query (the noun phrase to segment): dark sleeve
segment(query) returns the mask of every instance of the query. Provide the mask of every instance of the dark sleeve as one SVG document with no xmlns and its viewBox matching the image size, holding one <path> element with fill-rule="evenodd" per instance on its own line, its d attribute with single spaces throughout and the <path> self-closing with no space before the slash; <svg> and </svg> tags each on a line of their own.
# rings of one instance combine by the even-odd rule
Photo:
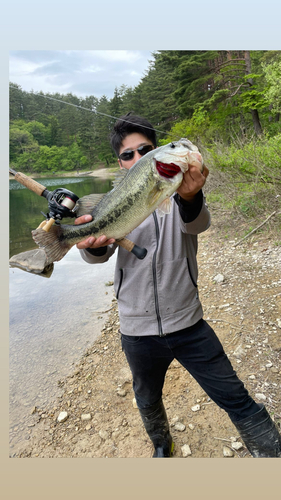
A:
<svg viewBox="0 0 281 500">
<path fill-rule="evenodd" d="M 196 219 L 198 216 L 202 208 L 203 202 L 203 193 L 201 189 L 195 196 L 192 202 L 189 202 L 180 197 L 180 196 L 177 192 L 174 196 L 175 201 L 179 207 L 179 211 L 182 219 L 184 223 L 189 223 Z"/>
<path fill-rule="evenodd" d="M 107 246 L 106 246 L 95 249 L 90 248 L 84 249 L 92 255 L 95 256 L 100 257 L 105 255 L 107 251 Z"/>
</svg>

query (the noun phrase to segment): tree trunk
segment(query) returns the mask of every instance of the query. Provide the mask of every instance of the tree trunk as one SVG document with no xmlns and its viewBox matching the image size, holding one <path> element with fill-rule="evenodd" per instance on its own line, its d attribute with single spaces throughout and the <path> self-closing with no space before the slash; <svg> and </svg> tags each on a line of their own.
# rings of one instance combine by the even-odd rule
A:
<svg viewBox="0 0 281 500">
<path fill-rule="evenodd" d="M 260 121 L 258 112 L 256 109 L 252 109 L 251 112 L 255 131 L 257 135 L 261 135 L 262 133 L 262 129 Z M 246 74 L 251 74 L 251 68 L 250 51 L 245 51 Z M 251 87 L 253 84 L 253 79 L 249 77 L 248 82 L 249 83 Z"/>
</svg>

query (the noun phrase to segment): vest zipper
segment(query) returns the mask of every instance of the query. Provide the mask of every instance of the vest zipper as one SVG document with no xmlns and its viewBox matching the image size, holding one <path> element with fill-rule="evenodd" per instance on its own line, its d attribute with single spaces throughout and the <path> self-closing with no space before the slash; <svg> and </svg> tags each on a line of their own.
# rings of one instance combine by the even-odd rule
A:
<svg viewBox="0 0 281 500">
<path fill-rule="evenodd" d="M 158 326 L 159 336 L 161 337 L 166 335 L 163 333 L 161 320 L 159 308 L 158 294 L 157 287 L 156 263 L 156 261 L 159 243 L 159 237 L 160 235 L 158 222 L 157 217 L 155 212 L 153 212 L 153 216 L 156 230 L 156 247 L 155 251 L 153 255 L 152 266 L 153 277 L 154 289 L 155 307 Z"/>
</svg>

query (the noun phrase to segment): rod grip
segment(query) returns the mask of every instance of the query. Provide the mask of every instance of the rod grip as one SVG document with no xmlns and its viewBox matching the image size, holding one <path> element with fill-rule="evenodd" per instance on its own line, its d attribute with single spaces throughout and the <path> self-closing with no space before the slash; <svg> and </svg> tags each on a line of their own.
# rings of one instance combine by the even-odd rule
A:
<svg viewBox="0 0 281 500">
<path fill-rule="evenodd" d="M 15 179 L 16 180 L 30 190 L 41 196 L 44 190 L 47 188 L 31 178 L 20 172 L 17 172 L 14 177 Z"/>
<path fill-rule="evenodd" d="M 144 259 L 147 253 L 147 250 L 136 245 L 131 241 L 126 238 L 116 241 L 117 244 L 125 249 L 130 252 L 134 254 L 137 258 L 141 260 Z"/>
</svg>

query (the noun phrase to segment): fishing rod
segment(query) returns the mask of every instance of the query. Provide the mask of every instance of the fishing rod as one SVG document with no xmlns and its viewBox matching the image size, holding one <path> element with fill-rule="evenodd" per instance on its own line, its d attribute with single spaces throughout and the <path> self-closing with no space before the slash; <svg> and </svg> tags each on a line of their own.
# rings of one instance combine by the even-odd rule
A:
<svg viewBox="0 0 281 500">
<path fill-rule="evenodd" d="M 9 88 L 16 90 L 19 92 L 25 92 L 34 96 L 43 98 L 51 100 L 67 105 L 86 111 L 94 113 L 110 118 L 123 121 L 127 123 L 133 124 L 135 123 L 127 119 L 121 118 L 116 117 L 96 110 L 95 109 L 91 109 L 65 101 L 53 97 L 40 94 L 30 91 L 23 91 L 23 90 L 13 86 L 14 85 L 9 84 Z M 162 134 L 171 135 L 170 132 L 160 130 L 153 127 L 142 125 L 143 128 L 146 128 Z M 172 134 L 173 137 L 179 139 L 182 137 L 176 134 Z"/>
<path fill-rule="evenodd" d="M 63 188 L 58 188 L 53 191 L 49 191 L 46 187 L 28 176 L 9 167 L 10 174 L 14 176 L 15 180 L 38 195 L 47 199 L 49 211 L 47 214 L 41 213 L 47 218 L 37 226 L 47 232 L 49 231 L 54 223 L 58 224 L 61 219 L 65 217 L 76 217 L 75 209 L 78 208 L 76 204 L 79 199 L 79 197 L 67 189 Z M 143 259 L 147 255 L 147 250 L 136 245 L 131 241 L 126 238 L 123 238 L 115 242 L 120 246 L 132 253 L 139 259 Z"/>
</svg>

